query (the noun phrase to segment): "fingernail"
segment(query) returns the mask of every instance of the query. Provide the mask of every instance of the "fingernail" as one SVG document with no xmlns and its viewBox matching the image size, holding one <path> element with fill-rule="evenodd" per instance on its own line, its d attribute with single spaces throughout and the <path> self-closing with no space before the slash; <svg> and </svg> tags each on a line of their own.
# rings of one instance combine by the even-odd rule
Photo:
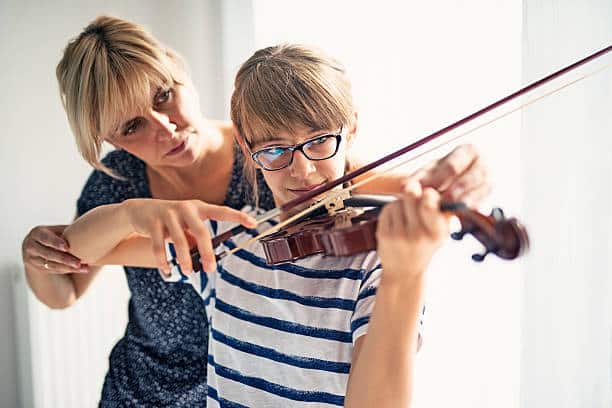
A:
<svg viewBox="0 0 612 408">
<path fill-rule="evenodd" d="M 89 271 L 89 267 L 87 266 L 81 266 L 77 268 L 80 273 L 88 273 Z"/>
</svg>

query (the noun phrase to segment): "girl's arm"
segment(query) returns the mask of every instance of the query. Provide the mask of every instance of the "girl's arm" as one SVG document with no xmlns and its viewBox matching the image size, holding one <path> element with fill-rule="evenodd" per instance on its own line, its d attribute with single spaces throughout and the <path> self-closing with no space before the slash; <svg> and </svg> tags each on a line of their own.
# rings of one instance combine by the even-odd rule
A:
<svg viewBox="0 0 612 408">
<path fill-rule="evenodd" d="M 362 194 L 396 194 L 401 192 L 408 179 L 419 181 L 423 187 L 430 187 L 435 189 L 442 195 L 444 200 L 461 201 L 471 206 L 477 206 L 490 191 L 491 187 L 488 181 L 488 171 L 477 151 L 472 145 L 461 145 L 439 160 L 430 163 L 411 174 L 396 170 L 382 175 L 378 178 L 357 188 L 355 193 Z M 351 156 L 351 170 L 356 169 L 370 162 Z M 358 181 L 368 177 L 370 173 L 365 173 L 354 181 Z M 381 170 L 374 169 L 375 174 Z"/>
<path fill-rule="evenodd" d="M 376 293 L 374 309 L 370 317 L 367 334 L 356 340 L 345 403 L 345 407 L 409 407 L 412 395 L 414 361 L 418 342 L 418 324 L 423 301 L 425 273 L 432 255 L 448 234 L 448 219 L 438 210 L 440 196 L 434 189 L 427 189 L 421 194 L 418 183 L 411 183 L 402 199 L 386 206 L 381 214 L 377 231 L 378 251 L 383 267 L 382 277 Z"/>
</svg>

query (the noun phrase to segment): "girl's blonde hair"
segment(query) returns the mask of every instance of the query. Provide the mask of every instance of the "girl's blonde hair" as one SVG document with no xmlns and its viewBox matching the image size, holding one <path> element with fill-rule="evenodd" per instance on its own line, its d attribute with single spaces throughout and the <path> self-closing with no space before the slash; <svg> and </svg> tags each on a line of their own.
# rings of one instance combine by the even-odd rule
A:
<svg viewBox="0 0 612 408">
<path fill-rule="evenodd" d="M 183 82 L 186 74 L 186 66 L 178 54 L 164 47 L 139 25 L 115 17 L 101 16 L 90 23 L 79 36 L 69 42 L 56 69 L 61 98 L 73 133 L 80 152 L 84 159 L 94 167 L 112 175 L 111 171 L 99 161 L 103 140 L 116 133 L 126 113 L 143 112 L 151 107 L 154 92 L 158 89 Z"/>
<path fill-rule="evenodd" d="M 310 129 L 334 129 L 351 124 L 355 110 L 352 97 L 351 86 L 343 64 L 316 49 L 301 45 L 281 44 L 256 51 L 240 68 L 235 78 L 234 89 L 231 99 L 231 118 L 237 130 L 240 144 L 249 146 L 268 140 L 280 131 L 293 132 L 300 126 Z M 255 168 L 247 156 L 244 169 L 257 197 L 257 186 Z"/>
</svg>

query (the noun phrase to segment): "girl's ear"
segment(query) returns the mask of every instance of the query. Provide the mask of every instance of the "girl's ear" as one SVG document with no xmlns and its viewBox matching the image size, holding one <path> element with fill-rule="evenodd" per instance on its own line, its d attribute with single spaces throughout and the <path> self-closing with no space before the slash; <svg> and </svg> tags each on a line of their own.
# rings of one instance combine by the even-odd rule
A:
<svg viewBox="0 0 612 408">
<path fill-rule="evenodd" d="M 251 152 L 244 139 L 239 133 L 235 125 L 233 123 L 233 132 L 234 138 L 237 142 L 245 159 L 245 164 L 249 167 L 255 170 L 259 168 L 258 164 L 252 160 L 251 156 Z"/>
<path fill-rule="evenodd" d="M 351 120 L 349 122 L 347 132 L 347 146 L 351 147 L 350 146 L 355 138 L 357 133 L 358 123 L 358 113 L 355 111 L 352 116 Z"/>
<path fill-rule="evenodd" d="M 236 124 L 232 124 L 233 134 L 235 140 L 236 140 L 240 147 L 242 152 L 245 157 L 250 157 L 250 153 L 245 141 L 241 136 L 238 131 L 238 130 L 235 125 Z"/>
</svg>

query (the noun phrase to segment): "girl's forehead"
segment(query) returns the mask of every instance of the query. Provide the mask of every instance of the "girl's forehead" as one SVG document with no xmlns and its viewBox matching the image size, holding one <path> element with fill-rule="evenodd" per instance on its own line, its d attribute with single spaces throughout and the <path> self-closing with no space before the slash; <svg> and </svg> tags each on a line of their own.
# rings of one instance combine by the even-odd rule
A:
<svg viewBox="0 0 612 408">
<path fill-rule="evenodd" d="M 335 131 L 337 129 L 327 129 L 313 128 L 300 124 L 281 129 L 271 130 L 258 136 L 254 136 L 250 142 L 252 146 L 260 145 L 266 143 L 281 143 L 294 144 L 327 132 Z"/>
</svg>

